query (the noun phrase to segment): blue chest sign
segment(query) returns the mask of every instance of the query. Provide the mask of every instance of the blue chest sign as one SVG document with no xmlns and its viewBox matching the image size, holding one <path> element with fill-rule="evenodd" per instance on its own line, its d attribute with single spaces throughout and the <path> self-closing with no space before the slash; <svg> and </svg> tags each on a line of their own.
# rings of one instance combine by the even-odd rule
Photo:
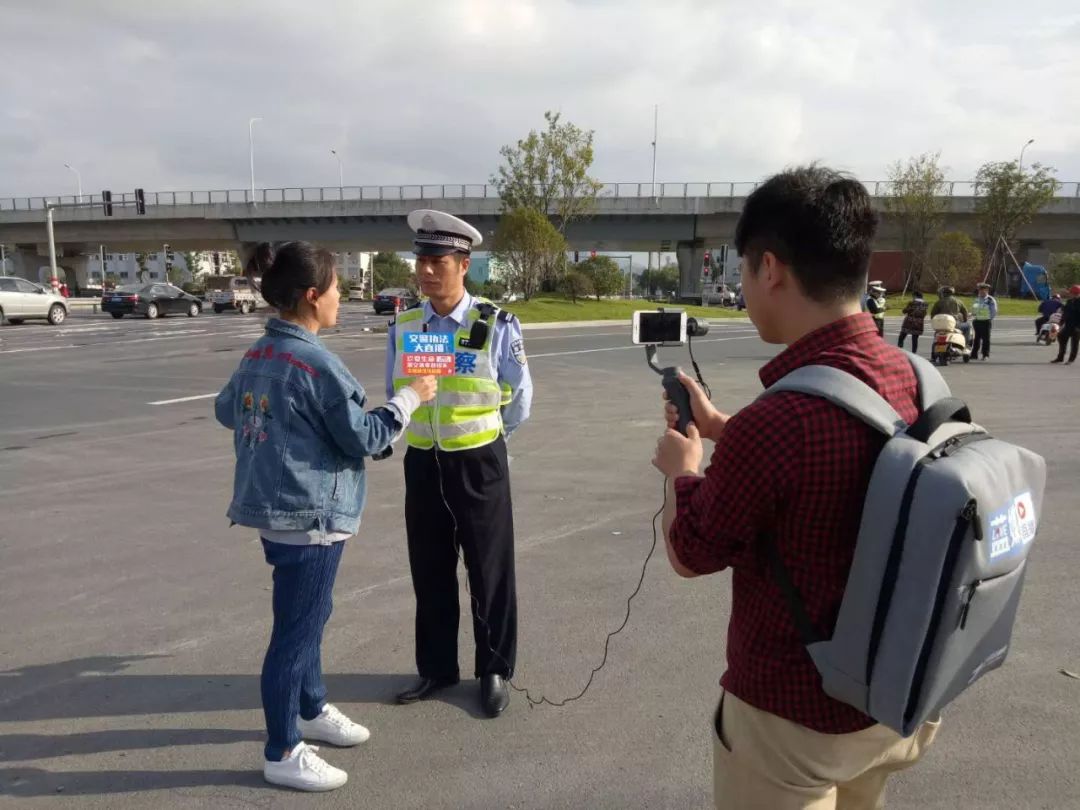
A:
<svg viewBox="0 0 1080 810">
<path fill-rule="evenodd" d="M 453 335 L 449 333 L 420 333 L 410 332 L 405 335 L 404 353 L 408 354 L 421 353 L 431 353 L 436 354 L 453 353 Z"/>
</svg>

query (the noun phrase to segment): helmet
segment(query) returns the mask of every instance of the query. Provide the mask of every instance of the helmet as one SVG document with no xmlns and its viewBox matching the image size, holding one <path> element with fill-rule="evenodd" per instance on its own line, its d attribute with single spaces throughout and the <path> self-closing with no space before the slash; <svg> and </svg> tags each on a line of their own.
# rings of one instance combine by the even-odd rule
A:
<svg viewBox="0 0 1080 810">
<path fill-rule="evenodd" d="M 1069 291 L 1071 295 L 1076 296 L 1080 296 L 1080 284 L 1075 284 L 1070 287 Z"/>
</svg>

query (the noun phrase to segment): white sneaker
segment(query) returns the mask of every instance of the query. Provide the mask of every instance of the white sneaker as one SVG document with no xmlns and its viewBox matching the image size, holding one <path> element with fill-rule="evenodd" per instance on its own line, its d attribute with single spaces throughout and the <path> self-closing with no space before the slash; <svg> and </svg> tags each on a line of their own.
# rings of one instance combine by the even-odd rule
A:
<svg viewBox="0 0 1080 810">
<path fill-rule="evenodd" d="M 293 749 L 287 758 L 279 762 L 264 761 L 264 779 L 269 783 L 309 792 L 322 792 L 334 790 L 346 784 L 348 777 L 346 772 L 330 765 L 317 755 L 318 748 L 300 742 Z"/>
<path fill-rule="evenodd" d="M 303 738 L 325 742 L 341 747 L 351 747 L 369 740 L 370 732 L 366 727 L 352 721 L 331 704 L 326 704 L 321 714 L 312 720 L 305 720 L 299 717 L 298 727 Z"/>
</svg>

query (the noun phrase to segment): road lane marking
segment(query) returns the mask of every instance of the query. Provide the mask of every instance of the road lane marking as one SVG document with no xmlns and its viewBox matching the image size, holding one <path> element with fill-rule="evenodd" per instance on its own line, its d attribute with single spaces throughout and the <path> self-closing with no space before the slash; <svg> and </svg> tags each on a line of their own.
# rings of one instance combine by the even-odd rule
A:
<svg viewBox="0 0 1080 810">
<path fill-rule="evenodd" d="M 169 399 L 149 402 L 146 404 L 153 406 L 174 404 L 179 403 L 206 399 L 216 397 L 218 392 L 205 394 Z"/>
<path fill-rule="evenodd" d="M 43 347 L 37 347 L 0 350 L 0 354 L 14 353 L 31 352 L 78 348 L 78 346 L 74 344 L 67 345 Z"/>
</svg>

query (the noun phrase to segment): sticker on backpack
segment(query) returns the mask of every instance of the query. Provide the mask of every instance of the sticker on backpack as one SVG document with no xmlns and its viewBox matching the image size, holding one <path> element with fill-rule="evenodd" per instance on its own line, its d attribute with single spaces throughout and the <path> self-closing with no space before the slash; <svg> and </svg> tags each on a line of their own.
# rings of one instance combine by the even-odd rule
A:
<svg viewBox="0 0 1080 810">
<path fill-rule="evenodd" d="M 1031 491 L 1016 495 L 1011 502 L 990 515 L 990 556 L 991 560 L 1017 552 L 1033 540 L 1036 532 L 1037 522 Z"/>
</svg>

